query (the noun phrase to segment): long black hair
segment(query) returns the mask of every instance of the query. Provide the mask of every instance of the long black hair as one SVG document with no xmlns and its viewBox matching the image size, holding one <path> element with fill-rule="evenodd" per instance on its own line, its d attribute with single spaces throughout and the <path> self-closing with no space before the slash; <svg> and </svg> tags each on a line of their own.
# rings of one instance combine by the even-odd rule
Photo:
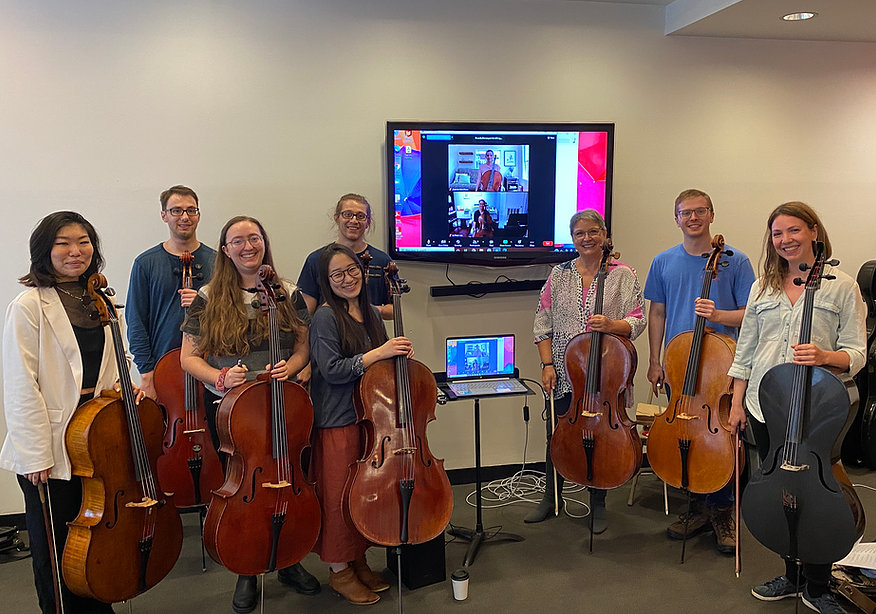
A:
<svg viewBox="0 0 876 614">
<path fill-rule="evenodd" d="M 51 260 L 51 254 L 56 237 L 62 228 L 75 224 L 82 226 L 85 230 L 93 247 L 93 253 L 91 262 L 88 268 L 80 278 L 87 280 L 90 275 L 103 269 L 105 263 L 100 248 L 100 241 L 94 226 L 79 213 L 70 211 L 59 211 L 50 214 L 41 219 L 31 234 L 29 244 L 31 265 L 28 273 L 19 278 L 19 282 L 26 286 L 33 287 L 51 287 L 57 283 L 54 267 Z"/>
<path fill-rule="evenodd" d="M 355 253 L 347 247 L 336 243 L 330 243 L 320 253 L 318 263 L 318 274 L 321 294 L 327 305 L 332 309 L 337 323 L 341 346 L 341 353 L 348 358 L 365 352 L 386 342 L 388 337 L 382 323 L 369 302 L 366 284 L 367 279 L 364 268 Z M 329 263 L 335 255 L 347 255 L 360 270 L 362 283 L 357 300 L 363 319 L 361 324 L 349 315 L 347 300 L 336 295 L 330 285 L 328 274 Z"/>
</svg>

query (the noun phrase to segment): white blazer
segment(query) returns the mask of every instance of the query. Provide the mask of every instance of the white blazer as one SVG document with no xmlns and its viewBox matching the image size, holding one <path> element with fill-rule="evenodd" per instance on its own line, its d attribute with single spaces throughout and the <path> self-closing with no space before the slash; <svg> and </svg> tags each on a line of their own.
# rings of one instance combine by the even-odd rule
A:
<svg viewBox="0 0 876 614">
<path fill-rule="evenodd" d="M 64 439 L 66 428 L 78 404 L 82 385 L 83 367 L 78 344 L 72 326 L 56 290 L 50 287 L 29 288 L 16 297 L 7 308 L 2 347 L 4 407 L 8 433 L 0 451 L 0 467 L 22 475 L 52 468 L 51 478 L 70 480 L 71 466 Z M 111 389 L 118 377 L 110 328 L 105 326 L 105 342 L 96 390 Z"/>
</svg>

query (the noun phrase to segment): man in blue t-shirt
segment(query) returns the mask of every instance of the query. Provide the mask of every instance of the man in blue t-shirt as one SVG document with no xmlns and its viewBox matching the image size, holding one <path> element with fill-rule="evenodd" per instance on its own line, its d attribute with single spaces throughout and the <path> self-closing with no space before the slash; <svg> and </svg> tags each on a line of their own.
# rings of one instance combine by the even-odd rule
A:
<svg viewBox="0 0 876 614">
<path fill-rule="evenodd" d="M 645 284 L 644 297 L 650 301 L 648 331 L 650 355 L 647 377 L 656 395 L 665 380 L 661 353 L 670 340 L 679 333 L 693 330 L 697 316 L 703 316 L 715 331 L 737 339 L 754 274 L 749 258 L 743 253 L 729 246 L 724 249 L 733 254 L 722 256 L 723 265 L 712 282 L 708 298 L 701 298 L 706 260 L 701 256 L 712 251 L 710 225 L 714 218 L 714 209 L 709 195 L 699 190 L 689 189 L 680 193 L 675 202 L 675 220 L 683 235 L 682 243 L 659 254 L 654 258 Z M 692 501 L 690 513 L 683 515 L 666 530 L 670 538 L 682 540 L 712 528 L 715 533 L 717 551 L 727 554 L 735 552 L 736 523 L 732 513 L 733 491 L 732 479 L 730 484 L 706 497 L 704 510 L 702 498 L 698 497 Z"/>
<path fill-rule="evenodd" d="M 182 336 L 180 329 L 186 308 L 197 294 L 197 290 L 209 281 L 216 253 L 214 249 L 199 242 L 195 233 L 201 217 L 197 194 L 190 187 L 175 185 L 160 194 L 161 220 L 168 225 L 169 239 L 138 255 L 132 267 L 126 303 L 126 322 L 129 347 L 141 377 L 141 389 L 152 399 L 158 398 L 152 378 L 156 363 L 166 352 L 180 347 Z M 182 289 L 180 256 L 186 251 L 192 254 L 193 289 Z"/>
</svg>

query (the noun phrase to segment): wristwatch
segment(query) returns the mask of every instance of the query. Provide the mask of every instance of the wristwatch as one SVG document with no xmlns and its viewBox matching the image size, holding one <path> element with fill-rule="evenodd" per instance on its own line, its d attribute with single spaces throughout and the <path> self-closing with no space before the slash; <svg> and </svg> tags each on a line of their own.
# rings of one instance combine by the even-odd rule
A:
<svg viewBox="0 0 876 614">
<path fill-rule="evenodd" d="M 554 363 L 552 362 L 541 362 L 541 368 L 543 369 L 548 366 L 554 366 Z"/>
</svg>

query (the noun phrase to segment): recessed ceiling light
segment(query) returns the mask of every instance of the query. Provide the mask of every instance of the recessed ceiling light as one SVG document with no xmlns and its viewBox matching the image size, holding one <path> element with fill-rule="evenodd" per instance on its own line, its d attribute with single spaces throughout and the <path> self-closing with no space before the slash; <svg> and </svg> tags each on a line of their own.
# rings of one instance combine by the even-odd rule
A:
<svg viewBox="0 0 876 614">
<path fill-rule="evenodd" d="M 790 13 L 783 16 L 782 19 L 786 21 L 803 21 L 811 19 L 818 15 L 816 12 L 793 12 L 795 13 Z"/>
</svg>

